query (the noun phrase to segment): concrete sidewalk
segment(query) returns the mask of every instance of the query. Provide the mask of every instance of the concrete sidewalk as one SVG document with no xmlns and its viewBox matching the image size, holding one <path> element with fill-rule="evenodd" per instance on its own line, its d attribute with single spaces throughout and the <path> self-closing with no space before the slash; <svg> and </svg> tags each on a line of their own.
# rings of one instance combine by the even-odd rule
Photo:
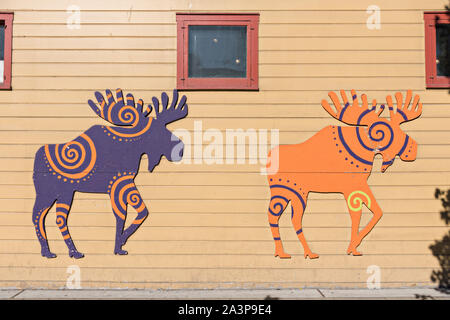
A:
<svg viewBox="0 0 450 320">
<path fill-rule="evenodd" d="M 419 300 L 428 299 L 450 300 L 450 295 L 432 288 L 399 288 L 395 289 L 376 289 L 372 290 L 366 289 L 278 289 L 226 289 L 202 290 L 198 289 L 170 290 L 141 290 L 135 289 L 131 290 L 117 289 L 65 289 L 55 290 L 33 289 L 0 289 L 0 299 L 6 300 L 51 299 L 71 299 L 69 300 L 92 299 L 96 300 L 103 299 L 116 299 L 125 300 L 129 299 L 186 300 L 212 300 L 249 299 L 253 300 L 276 299 L 387 299 L 415 299 Z"/>
</svg>

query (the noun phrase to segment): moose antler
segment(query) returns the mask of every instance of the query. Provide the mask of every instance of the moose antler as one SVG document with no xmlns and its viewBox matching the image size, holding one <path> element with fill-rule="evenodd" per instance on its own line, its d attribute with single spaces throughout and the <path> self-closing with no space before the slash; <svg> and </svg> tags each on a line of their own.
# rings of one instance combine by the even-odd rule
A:
<svg viewBox="0 0 450 320">
<path fill-rule="evenodd" d="M 380 105 L 380 110 L 376 111 L 376 106 L 377 104 L 375 99 L 373 99 L 371 108 L 369 108 L 367 97 L 364 93 L 361 97 L 362 99 L 362 106 L 359 105 L 358 99 L 355 90 L 351 90 L 353 102 L 351 106 L 344 90 L 339 90 L 344 104 L 344 108 L 340 103 L 338 96 L 333 92 L 329 92 L 329 96 L 334 104 L 336 110 L 334 110 L 326 100 L 322 100 L 322 107 L 333 117 L 340 121 L 350 125 L 366 125 L 377 119 L 384 109 L 384 105 Z"/>
<path fill-rule="evenodd" d="M 186 96 L 183 95 L 177 107 L 176 106 L 178 99 L 178 91 L 174 89 L 173 93 L 173 97 L 171 105 L 168 109 L 169 98 L 164 91 L 161 96 L 162 108 L 160 111 L 159 106 L 159 100 L 154 96 L 152 99 L 156 114 L 156 119 L 162 121 L 165 125 L 175 121 L 183 118 L 187 116 L 188 112 L 188 106 L 186 103 Z"/>
<path fill-rule="evenodd" d="M 408 90 L 406 94 L 406 99 L 403 105 L 403 98 L 402 94 L 398 91 L 395 95 L 397 103 L 396 111 L 394 114 L 394 108 L 391 95 L 387 95 L 386 99 L 389 109 L 391 121 L 400 124 L 404 122 L 413 120 L 420 116 L 422 112 L 422 103 L 419 103 L 420 98 L 419 95 L 415 95 L 413 103 L 411 108 L 408 108 L 410 104 L 412 97 L 412 91 Z"/>
<path fill-rule="evenodd" d="M 132 94 L 127 94 L 125 103 L 122 90 L 117 88 L 116 92 L 117 102 L 114 98 L 110 90 L 106 90 L 107 103 L 106 101 L 101 93 L 97 91 L 95 93 L 98 103 L 98 105 L 91 100 L 87 100 L 90 106 L 98 116 L 115 125 L 122 126 L 135 126 L 152 112 L 154 108 L 149 104 L 144 111 L 143 109 L 144 103 L 141 98 L 136 105 Z M 168 109 L 168 103 L 169 99 L 167 94 L 163 91 L 161 98 L 163 108 L 159 111 L 159 100 L 155 97 L 152 98 L 156 114 L 156 118 L 166 124 L 170 123 L 183 118 L 187 116 L 188 112 L 188 107 L 186 103 L 186 96 L 182 96 L 177 108 L 176 106 L 178 99 L 178 91 L 174 89 L 173 94 L 172 105 Z"/>
<path fill-rule="evenodd" d="M 105 90 L 108 101 L 106 101 L 100 92 L 96 91 L 95 94 L 99 106 L 91 100 L 87 102 L 97 115 L 109 122 L 115 125 L 122 126 L 136 126 L 149 112 L 142 113 L 143 104 L 143 100 L 139 99 L 136 108 L 133 95 L 127 93 L 126 100 L 126 105 L 124 99 L 122 89 L 116 89 L 117 102 L 114 98 L 110 90 Z"/>
</svg>

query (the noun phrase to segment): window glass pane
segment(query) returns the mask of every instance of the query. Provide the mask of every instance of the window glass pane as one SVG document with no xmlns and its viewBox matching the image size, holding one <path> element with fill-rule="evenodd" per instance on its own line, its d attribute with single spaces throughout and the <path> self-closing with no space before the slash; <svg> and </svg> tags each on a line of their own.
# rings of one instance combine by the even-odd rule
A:
<svg viewBox="0 0 450 320">
<path fill-rule="evenodd" d="M 437 76 L 450 76 L 449 55 L 449 50 L 448 52 L 450 41 L 449 34 L 450 28 L 450 24 L 436 24 L 436 50 Z"/>
<path fill-rule="evenodd" d="M 4 80 L 4 25 L 0 24 L 0 82 L 1 84 Z"/>
<path fill-rule="evenodd" d="M 246 78 L 247 62 L 247 26 L 189 26 L 188 59 L 188 77 L 195 78 L 195 77 L 208 78 Z"/>
</svg>

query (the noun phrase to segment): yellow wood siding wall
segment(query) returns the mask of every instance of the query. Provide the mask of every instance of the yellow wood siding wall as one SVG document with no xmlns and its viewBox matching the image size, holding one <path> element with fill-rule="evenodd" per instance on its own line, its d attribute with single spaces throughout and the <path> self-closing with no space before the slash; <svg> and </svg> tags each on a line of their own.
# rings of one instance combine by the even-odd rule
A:
<svg viewBox="0 0 450 320">
<path fill-rule="evenodd" d="M 434 199 L 435 187 L 448 189 L 450 185 L 449 90 L 426 90 L 423 10 L 444 10 L 447 0 L 318 1 L 286 0 L 169 1 L 1 0 L 0 11 L 14 11 L 13 42 L 12 91 L 0 91 L 0 287 L 63 287 L 66 283 L 68 266 L 77 265 L 81 268 L 81 287 L 183 288 L 252 287 L 365 287 L 370 264 L 381 267 L 381 287 L 434 285 L 429 276 L 440 267 L 428 247 L 449 230 L 439 216 L 440 202 Z M 51 260 L 42 257 L 31 219 L 35 193 L 32 178 L 34 154 L 42 144 L 67 142 L 92 125 L 106 123 L 92 112 L 87 103 L 95 90 L 122 88 L 149 103 L 152 96 L 171 90 L 176 86 L 176 12 L 260 12 L 259 50 L 260 92 L 188 92 L 189 118 L 169 125 L 171 129 L 182 128 L 193 131 L 194 121 L 202 121 L 203 128 L 280 129 L 280 144 L 297 143 L 305 140 L 326 125 L 337 124 L 319 105 L 330 90 L 353 89 L 385 103 L 385 95 L 409 89 L 420 95 L 424 106 L 422 118 L 401 126 L 420 144 L 416 162 L 406 163 L 397 159 L 384 175 L 380 173 L 381 158 L 377 158 L 369 183 L 384 213 L 382 219 L 361 245 L 362 257 L 346 256 L 350 235 L 350 219 L 343 196 L 336 194 L 311 194 L 304 218 L 304 232 L 312 249 L 320 255 L 319 260 L 306 260 L 287 213 L 279 220 L 286 251 L 294 255 L 289 261 L 273 258 L 274 246 L 267 220 L 269 193 L 266 177 L 259 173 L 260 164 L 227 165 L 186 164 L 178 165 L 164 161 L 150 175 L 144 158 L 136 183 L 150 211 L 150 216 L 127 244 L 128 256 L 113 256 L 115 221 L 107 195 L 76 194 L 70 215 L 69 227 L 77 248 L 86 255 L 82 260 L 71 260 L 55 222 L 55 208 L 47 216 L 47 230 L 51 249 L 59 256 Z M 369 30 L 366 25 L 368 5 L 381 7 L 381 30 Z M 78 5 L 81 10 L 81 29 L 69 29 L 66 24 L 69 5 Z M 366 224 L 371 215 L 365 210 L 361 224 Z M 136 215 L 129 208 L 129 219 Z"/>
</svg>

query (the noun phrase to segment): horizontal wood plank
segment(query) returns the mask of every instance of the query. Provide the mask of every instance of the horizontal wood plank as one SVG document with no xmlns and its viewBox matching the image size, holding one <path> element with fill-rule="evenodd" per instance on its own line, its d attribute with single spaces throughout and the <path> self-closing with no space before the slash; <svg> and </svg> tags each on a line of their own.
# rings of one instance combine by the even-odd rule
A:
<svg viewBox="0 0 450 320">
<path fill-rule="evenodd" d="M 73 63 L 69 62 L 65 63 L 21 63 L 13 63 L 14 73 L 14 78 L 35 77 L 61 77 L 65 78 L 72 77 L 101 77 L 105 78 L 110 77 L 175 77 L 176 71 L 176 64 L 168 63 L 164 64 L 154 63 L 139 64 L 131 62 L 129 63 L 103 63 L 99 64 L 87 63 Z M 329 63 L 326 68 L 319 68 L 315 65 L 304 64 L 298 65 L 290 65 L 264 64 L 259 66 L 259 70 L 260 78 L 273 78 L 286 77 L 290 78 L 301 77 L 313 78 L 334 77 L 365 77 L 369 78 L 376 77 L 420 77 L 424 76 L 424 72 L 422 64 L 400 64 L 396 65 L 386 64 L 356 64 L 354 65 L 334 64 Z"/>
<path fill-rule="evenodd" d="M 126 77 L 122 76 L 118 77 L 97 77 L 87 76 L 82 78 L 66 77 L 26 77 L 14 78 L 14 88 L 18 90 L 87 90 L 104 87 L 115 88 L 128 87 L 137 90 L 147 90 L 162 91 L 168 88 L 176 88 L 176 78 L 171 76 L 159 77 Z M 299 78 L 261 78 L 259 81 L 259 87 L 263 90 L 323 90 L 324 87 L 329 86 L 344 88 L 351 88 L 358 87 L 359 90 L 384 90 L 388 91 L 392 88 L 408 88 L 415 91 L 423 90 L 423 81 L 422 77 L 406 77 L 398 78 L 386 76 L 376 78 L 357 77 L 353 78 L 349 77 Z"/>
<path fill-rule="evenodd" d="M 370 30 L 365 23 L 355 24 L 319 24 L 296 24 L 292 25 L 282 24 L 261 24 L 258 35 L 260 39 L 268 37 L 306 37 L 310 38 L 315 37 L 366 37 L 370 38 L 375 37 L 389 37 L 393 35 L 397 37 L 423 37 L 423 26 L 417 23 L 407 24 L 395 24 L 383 23 L 383 27 L 378 30 Z M 28 37 L 138 37 L 142 38 L 157 37 L 176 37 L 176 24 L 130 24 L 125 27 L 120 24 L 113 23 L 102 25 L 94 24 L 82 25 L 78 28 L 74 28 L 65 24 L 35 24 L 15 25 L 13 30 L 15 38 Z"/>
<path fill-rule="evenodd" d="M 352 64 L 346 67 L 350 68 L 355 64 L 363 64 L 367 65 L 372 64 L 390 64 L 394 70 L 398 64 L 417 64 L 423 67 L 424 63 L 422 50 L 396 50 L 390 47 L 384 48 L 377 50 L 360 47 L 353 50 L 345 47 L 339 47 L 326 50 L 315 50 L 301 51 L 297 50 L 283 51 L 259 51 L 260 66 L 268 64 L 278 65 L 301 64 L 299 65 L 317 64 L 320 66 L 314 66 L 316 69 L 325 64 Z M 136 64 L 159 63 L 169 63 L 176 64 L 176 50 L 165 50 L 157 48 L 150 50 L 134 50 L 125 48 L 112 50 L 100 50 L 97 48 L 50 49 L 28 50 L 22 50 L 15 47 L 13 51 L 13 63 L 65 63 L 63 64 L 71 63 L 111 64 L 132 63 Z"/>
<path fill-rule="evenodd" d="M 356 38 L 358 42 L 358 46 L 365 48 L 388 48 L 391 50 L 424 50 L 424 42 L 422 36 L 412 37 L 396 37 L 394 42 L 392 37 L 363 37 L 359 38 L 345 37 L 333 37 L 313 38 L 301 36 L 293 39 L 291 38 L 259 38 L 259 50 L 264 51 L 317 50 L 335 50 L 338 48 L 353 48 Z M 111 50 L 123 50 L 127 49 L 142 50 L 176 50 L 176 37 L 170 37 L 133 38 L 125 37 L 105 37 L 53 38 L 43 37 L 23 38 L 19 37 L 14 39 L 14 48 L 23 50 L 50 49 L 84 49 Z"/>
<path fill-rule="evenodd" d="M 213 227 L 204 228 L 200 227 L 174 227 L 172 226 L 156 227 L 149 226 L 149 232 L 140 231 L 133 235 L 133 241 L 142 241 L 165 240 L 169 241 L 176 240 L 184 240 L 188 241 L 195 240 L 208 240 L 213 241 L 222 240 L 243 241 L 248 240 L 256 241 L 272 239 L 270 228 L 260 228 L 238 227 L 233 228 Z M 375 240 L 409 241 L 414 240 L 420 240 L 429 242 L 444 236 L 448 227 L 434 227 L 421 228 L 415 227 L 387 228 L 377 227 L 371 232 L 366 241 Z M 312 240 L 331 241 L 350 241 L 351 227 L 330 227 L 325 229 L 324 227 L 305 227 L 305 233 L 307 238 Z M 70 228 L 71 236 L 75 239 L 98 240 L 106 240 L 114 237 L 114 227 L 104 227 L 92 226 L 88 228 L 78 227 L 74 226 Z M 0 226 L 0 240 L 4 240 L 37 239 L 33 226 Z M 48 226 L 47 236 L 49 241 L 61 241 L 61 235 L 57 227 Z M 292 232 L 283 232 L 283 239 L 290 240 L 298 240 L 296 233 Z M 7 229 L 9 234 L 4 234 Z"/>
<path fill-rule="evenodd" d="M 151 2 L 144 0 L 127 0 L 114 5 L 113 10 L 130 10 L 169 11 L 173 10 L 188 11 L 207 11 L 211 10 L 215 11 L 219 10 L 223 12 L 232 11 L 265 10 L 320 10 L 324 8 L 328 10 L 366 10 L 367 7 L 372 4 L 369 0 L 360 1 L 356 0 L 351 0 L 341 4 L 338 4 L 332 0 L 323 0 L 311 3 L 307 2 L 300 2 L 293 0 L 286 0 L 280 3 L 276 3 L 268 0 L 253 0 L 244 2 L 237 0 L 230 0 L 225 3 L 217 2 L 206 2 L 202 0 L 181 1 L 179 0 L 170 0 L 162 2 Z M 442 10 L 447 3 L 445 0 L 430 0 L 425 3 L 419 0 L 399 0 L 394 3 L 390 1 L 384 0 L 378 3 L 386 10 L 413 9 Z M 30 10 L 35 8 L 33 0 L 23 0 L 19 1 L 11 0 L 4 0 L 4 10 L 22 10 L 26 9 Z M 78 6 L 84 10 L 107 10 L 111 5 L 109 1 L 105 0 L 101 0 L 94 2 L 86 0 L 81 0 L 77 2 Z M 61 0 L 56 4 L 50 0 L 42 0 L 39 5 L 39 10 L 54 10 L 65 11 L 69 6 L 73 4 L 70 0 Z"/>
<path fill-rule="evenodd" d="M 341 9 L 337 15 L 335 10 L 329 10 L 322 8 L 319 10 L 292 10 L 260 11 L 260 24 L 361 24 L 366 24 L 369 15 L 365 9 L 359 10 L 350 9 L 346 11 Z M 81 6 L 81 17 L 80 22 L 81 26 L 92 24 L 122 24 L 126 25 L 135 24 L 175 24 L 176 14 L 174 11 L 158 11 L 118 10 L 104 11 L 86 10 Z M 74 14 L 65 10 L 35 10 L 31 11 L 23 10 L 15 10 L 14 25 L 27 24 L 67 24 L 69 17 Z M 412 23 L 423 24 L 423 15 L 421 10 L 400 10 L 383 10 L 382 21 L 387 24 L 392 23 L 400 24 L 403 23 Z"/>
<path fill-rule="evenodd" d="M 291 91 L 281 90 L 262 90 L 258 92 L 243 92 L 239 91 L 233 92 L 216 91 L 213 96 L 210 92 L 196 91 L 186 92 L 190 106 L 197 103 L 204 104 L 222 104 L 226 101 L 227 103 L 246 104 L 314 104 L 319 105 L 320 101 L 327 98 L 329 91 L 334 91 L 355 89 L 358 94 L 364 93 L 371 99 L 375 99 L 379 102 L 385 103 L 387 94 L 393 95 L 396 91 L 406 92 L 409 88 L 386 88 L 383 90 L 361 90 L 356 84 L 349 88 L 344 88 L 335 86 L 330 82 L 330 87 L 326 87 L 321 90 L 302 90 L 302 88 L 297 88 Z M 27 103 L 31 104 L 35 103 L 46 104 L 75 103 L 84 103 L 93 98 L 93 94 L 95 90 L 103 91 L 108 88 L 103 85 L 99 88 L 92 88 L 89 90 L 25 90 L 3 91 L 0 97 L 0 104 L 6 104 Z M 423 89 L 412 92 L 419 95 L 422 102 L 425 106 L 429 104 L 446 104 L 448 99 L 448 92 L 445 90 L 434 90 L 432 91 Z M 174 88 L 170 87 L 164 88 L 160 90 L 148 90 L 134 89 L 127 86 L 122 86 L 122 89 L 127 92 L 131 92 L 137 97 L 141 97 L 144 101 L 148 101 L 153 96 L 161 94 L 161 91 L 171 92 Z M 119 87 L 115 85 L 112 89 Z"/>
</svg>

